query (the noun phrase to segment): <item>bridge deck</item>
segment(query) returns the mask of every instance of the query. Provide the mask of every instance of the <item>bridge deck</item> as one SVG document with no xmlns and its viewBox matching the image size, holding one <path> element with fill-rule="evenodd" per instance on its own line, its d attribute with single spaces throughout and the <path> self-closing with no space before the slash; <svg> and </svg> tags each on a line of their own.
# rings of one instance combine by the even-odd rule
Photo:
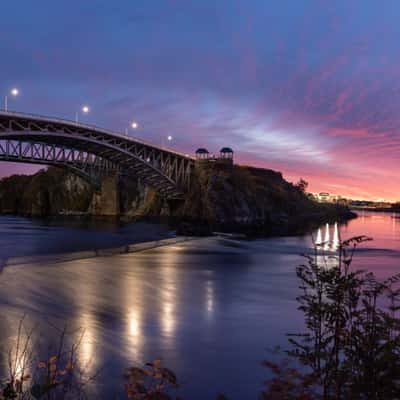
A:
<svg viewBox="0 0 400 400">
<path fill-rule="evenodd" d="M 0 111 L 0 160 L 9 161 L 41 163 L 49 165 L 57 165 L 70 168 L 81 175 L 93 177 L 93 171 L 116 170 L 120 173 L 137 176 L 150 186 L 154 187 L 161 195 L 167 198 L 181 198 L 190 181 L 191 170 L 194 164 L 194 158 L 173 150 L 158 146 L 134 137 L 125 135 L 91 125 L 79 123 L 63 119 L 47 117 L 21 113 Z"/>
</svg>

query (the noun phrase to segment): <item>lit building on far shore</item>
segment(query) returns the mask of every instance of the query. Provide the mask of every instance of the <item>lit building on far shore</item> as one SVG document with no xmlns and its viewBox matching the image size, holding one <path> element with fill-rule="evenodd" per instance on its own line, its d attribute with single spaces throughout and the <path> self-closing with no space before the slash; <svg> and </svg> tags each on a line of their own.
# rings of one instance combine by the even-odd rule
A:
<svg viewBox="0 0 400 400">
<path fill-rule="evenodd" d="M 354 208 L 371 209 L 391 209 L 394 204 L 383 200 L 374 201 L 368 200 L 357 200 L 353 199 L 345 198 L 339 195 L 335 195 L 325 192 L 321 192 L 319 193 L 307 193 L 307 196 L 312 200 L 321 203 L 330 203 L 339 204 L 350 207 Z"/>
<path fill-rule="evenodd" d="M 327 192 L 321 192 L 317 193 L 308 193 L 308 197 L 315 201 L 322 203 L 337 203 L 341 200 L 345 200 L 340 197 L 341 196 L 335 195 L 333 195 Z"/>
<path fill-rule="evenodd" d="M 334 203 L 344 205 L 346 206 L 350 204 L 351 200 L 338 195 L 331 194 L 327 192 L 321 192 L 317 193 L 308 193 L 307 196 L 311 199 L 317 202 L 322 203 Z"/>
<path fill-rule="evenodd" d="M 389 202 L 383 201 L 377 201 L 357 200 L 351 200 L 349 204 L 349 206 L 353 208 L 370 209 L 378 209 L 382 210 L 387 209 L 392 209 L 394 204 Z"/>
</svg>

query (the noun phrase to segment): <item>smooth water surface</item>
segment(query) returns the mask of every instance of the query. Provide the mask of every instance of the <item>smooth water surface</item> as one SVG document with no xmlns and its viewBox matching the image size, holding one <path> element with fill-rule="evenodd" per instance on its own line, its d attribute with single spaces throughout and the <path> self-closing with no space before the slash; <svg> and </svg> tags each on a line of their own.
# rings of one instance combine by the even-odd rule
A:
<svg viewBox="0 0 400 400">
<path fill-rule="evenodd" d="M 115 247 L 128 244 L 158 239 L 171 236 L 166 226 L 146 223 L 122 224 L 114 219 L 101 218 L 93 219 L 80 218 L 50 219 L 45 220 L 33 219 L 11 216 L 0 216 L 0 266 L 7 258 L 41 254 L 50 254 Z"/>
<path fill-rule="evenodd" d="M 43 345 L 54 341 L 54 332 L 48 325 L 62 326 L 66 320 L 71 330 L 82 326 L 85 331 L 79 354 L 90 372 L 101 371 L 94 389 L 99 399 L 123 398 L 123 368 L 161 357 L 164 363 L 176 372 L 182 384 L 181 395 L 186 399 L 202 400 L 213 399 L 218 392 L 223 392 L 231 399 L 256 399 L 268 372 L 259 365 L 262 360 L 271 357 L 270 349 L 278 345 L 287 346 L 286 333 L 302 330 L 302 316 L 297 311 L 298 284 L 294 268 L 303 261 L 300 254 L 310 251 L 312 243 L 311 235 L 239 242 L 208 238 L 133 254 L 102 258 L 97 258 L 52 265 L 30 265 L 6 267 L 0 275 L 0 342 L 4 350 L 9 347 L 15 337 L 18 322 L 23 314 L 27 314 L 28 324 L 39 324 L 37 328 Z M 369 235 L 375 240 L 365 243 L 355 257 L 356 266 L 373 270 L 380 278 L 399 272 L 400 230 L 400 216 L 389 214 L 361 213 L 359 218 L 339 228 L 342 239 L 357 235 Z M 329 247 L 334 245 L 335 226 L 322 226 L 319 235 L 324 239 L 328 234 L 330 241 Z M 11 224 L 6 241 L 12 249 L 13 235 L 18 236 Z M 83 235 L 81 230 L 75 229 L 76 236 Z M 4 364 L 7 359 L 4 355 L 0 362 Z M 46 236 L 51 243 L 51 233 Z M 319 231 L 313 234 L 315 241 Z M 103 231 L 98 236 L 109 234 Z"/>
</svg>

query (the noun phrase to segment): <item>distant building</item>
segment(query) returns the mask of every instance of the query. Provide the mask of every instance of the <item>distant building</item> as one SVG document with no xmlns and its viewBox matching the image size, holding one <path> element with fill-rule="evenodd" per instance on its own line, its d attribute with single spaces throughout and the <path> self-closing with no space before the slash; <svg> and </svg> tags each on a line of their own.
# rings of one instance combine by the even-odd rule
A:
<svg viewBox="0 0 400 400">
<path fill-rule="evenodd" d="M 344 198 L 339 198 L 337 201 L 337 203 L 343 205 L 343 206 L 347 206 L 349 205 L 351 200 Z"/>
<path fill-rule="evenodd" d="M 330 194 L 326 192 L 322 192 L 318 194 L 318 201 L 321 202 L 330 202 Z"/>
<path fill-rule="evenodd" d="M 315 201 L 322 203 L 334 203 L 347 204 L 347 200 L 343 198 L 339 195 L 334 195 L 327 192 L 321 192 L 319 193 L 309 193 L 307 194 L 309 198 Z"/>
<path fill-rule="evenodd" d="M 372 209 L 391 209 L 393 206 L 393 204 L 389 202 L 383 201 L 359 200 L 355 200 L 348 198 L 341 197 L 340 195 L 334 195 L 327 192 L 321 192 L 319 193 L 307 193 L 307 196 L 311 199 L 317 202 L 324 203 L 333 203 L 355 208 Z"/>
<path fill-rule="evenodd" d="M 393 208 L 393 204 L 389 202 L 381 201 L 376 201 L 356 200 L 352 200 L 349 202 L 349 206 L 356 208 L 371 209 L 391 209 Z"/>
</svg>

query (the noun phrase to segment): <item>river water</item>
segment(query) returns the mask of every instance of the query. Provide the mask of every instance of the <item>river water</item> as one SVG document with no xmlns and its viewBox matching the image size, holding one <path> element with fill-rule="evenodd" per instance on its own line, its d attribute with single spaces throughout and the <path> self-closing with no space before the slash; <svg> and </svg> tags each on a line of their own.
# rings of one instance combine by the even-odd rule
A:
<svg viewBox="0 0 400 400">
<path fill-rule="evenodd" d="M 164 364 L 175 371 L 182 385 L 179 394 L 186 399 L 200 400 L 213 399 L 217 393 L 223 392 L 231 399 L 256 399 L 268 374 L 259 363 L 263 360 L 274 357 L 270 350 L 278 345 L 285 347 L 287 343 L 286 333 L 300 331 L 302 326 L 302 316 L 297 310 L 296 297 L 299 293 L 295 267 L 303 261 L 300 254 L 309 252 L 312 246 L 311 235 L 302 236 L 238 242 L 213 238 L 207 238 L 133 254 L 68 262 L 60 264 L 26 265 L 6 267 L 0 275 L 0 345 L 3 351 L 0 356 L 0 365 L 4 372 L 7 357 L 4 352 L 14 344 L 19 319 L 26 313 L 25 326 L 34 326 L 39 348 L 43 349 L 56 340 L 55 328 L 67 322 L 70 333 L 81 327 L 85 330 L 78 354 L 87 373 L 98 373 L 98 379 L 86 389 L 98 399 L 123 398 L 123 369 L 161 357 Z M 160 237 L 169 235 L 167 228 L 144 224 L 110 228 L 51 225 L 20 218 L 0 217 L 1 256 L 6 256 L 93 248 L 93 246 L 118 245 L 153 236 Z M 374 271 L 381 278 L 400 272 L 400 216 L 392 214 L 360 212 L 360 217 L 337 229 L 343 239 L 358 235 L 366 235 L 375 239 L 362 245 L 355 258 L 355 266 Z M 332 247 L 336 239 L 334 224 L 313 233 L 315 241 L 320 236 L 325 239 L 327 228 Z"/>
<path fill-rule="evenodd" d="M 122 246 L 122 245 L 158 239 L 171 236 L 171 233 L 165 225 L 144 223 L 128 224 L 121 224 L 112 219 L 103 218 L 93 219 L 88 219 L 76 217 L 41 220 L 10 216 L 0 216 L 0 263 L 10 257 L 44 254 L 62 253 L 85 250 L 90 250 Z"/>
</svg>

